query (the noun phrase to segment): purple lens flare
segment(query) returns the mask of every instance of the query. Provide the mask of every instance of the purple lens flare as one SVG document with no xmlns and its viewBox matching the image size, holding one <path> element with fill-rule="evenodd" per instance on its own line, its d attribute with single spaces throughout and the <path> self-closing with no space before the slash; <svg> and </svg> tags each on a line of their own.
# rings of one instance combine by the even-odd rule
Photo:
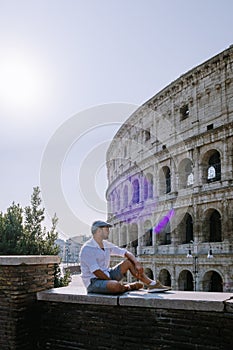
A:
<svg viewBox="0 0 233 350">
<path fill-rule="evenodd" d="M 168 214 L 163 217 L 157 225 L 157 226 L 154 227 L 153 230 L 154 233 L 159 233 L 168 223 L 174 214 L 175 213 L 174 209 L 171 209 L 168 213 Z"/>
</svg>

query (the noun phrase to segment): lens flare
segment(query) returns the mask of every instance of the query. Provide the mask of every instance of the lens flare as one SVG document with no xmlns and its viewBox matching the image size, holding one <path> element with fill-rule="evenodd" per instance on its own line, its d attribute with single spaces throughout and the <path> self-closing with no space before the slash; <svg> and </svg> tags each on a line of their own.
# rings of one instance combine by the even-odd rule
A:
<svg viewBox="0 0 233 350">
<path fill-rule="evenodd" d="M 175 213 L 174 209 L 171 209 L 168 213 L 168 214 L 163 217 L 157 225 L 157 226 L 154 227 L 153 230 L 154 233 L 159 233 L 168 223 L 174 214 Z"/>
</svg>

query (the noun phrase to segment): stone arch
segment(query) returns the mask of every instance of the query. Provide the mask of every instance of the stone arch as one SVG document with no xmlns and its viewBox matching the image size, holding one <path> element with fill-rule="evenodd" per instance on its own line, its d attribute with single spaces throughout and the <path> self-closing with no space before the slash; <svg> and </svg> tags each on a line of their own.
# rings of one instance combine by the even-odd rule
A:
<svg viewBox="0 0 233 350">
<path fill-rule="evenodd" d="M 171 276 L 170 272 L 166 269 L 162 269 L 159 274 L 159 279 L 162 284 L 166 286 L 171 286 Z"/>
<path fill-rule="evenodd" d="M 119 243 L 120 236 L 119 238 L 119 229 L 118 227 L 114 227 L 110 230 L 112 231 L 111 233 L 112 241 L 115 245 L 119 245 L 120 241 Z"/>
<path fill-rule="evenodd" d="M 159 172 L 159 192 L 162 196 L 162 194 L 166 194 L 171 192 L 171 175 L 170 168 L 168 166 L 164 166 Z"/>
<path fill-rule="evenodd" d="M 145 275 L 151 279 L 153 280 L 154 279 L 154 275 L 152 269 L 150 268 L 145 268 L 144 271 Z"/>
<path fill-rule="evenodd" d="M 144 230 L 143 241 L 143 245 L 148 246 L 152 246 L 153 244 L 153 229 L 152 222 L 150 220 L 146 220 L 144 223 Z"/>
<path fill-rule="evenodd" d="M 193 174 L 193 164 L 191 160 L 192 159 L 186 158 L 180 162 L 178 167 L 179 183 L 179 188 L 182 189 L 192 186 L 193 184 L 194 179 Z"/>
<path fill-rule="evenodd" d="M 223 292 L 223 278 L 219 272 L 214 270 L 210 270 L 204 274 L 202 282 L 203 286 L 203 291 L 212 292 Z"/>
<path fill-rule="evenodd" d="M 171 226 L 169 220 L 168 221 L 165 226 L 161 229 L 161 231 L 157 233 L 157 241 L 159 245 L 166 245 L 171 244 Z"/>
<path fill-rule="evenodd" d="M 186 213 L 184 217 L 180 223 L 178 227 L 179 236 L 179 240 L 181 244 L 190 243 L 190 241 L 194 239 L 193 234 L 193 219 L 191 215 L 192 214 Z"/>
<path fill-rule="evenodd" d="M 120 233 L 120 246 L 122 247 L 126 247 L 127 245 L 127 226 L 125 225 L 121 228 Z"/>
<path fill-rule="evenodd" d="M 202 173 L 203 183 L 210 183 L 212 182 L 221 180 L 221 153 L 216 149 L 211 149 L 205 153 L 202 159 Z"/>
<path fill-rule="evenodd" d="M 143 187 L 144 200 L 151 199 L 153 198 L 153 175 L 151 173 L 147 173 L 145 177 L 144 176 Z"/>
<path fill-rule="evenodd" d="M 211 208 L 206 211 L 204 215 L 203 228 L 202 233 L 203 231 L 203 241 L 206 242 L 221 242 L 222 240 L 222 232 L 221 215 L 219 211 L 213 208 Z"/>
<path fill-rule="evenodd" d="M 192 273 L 188 270 L 182 270 L 179 275 L 178 280 L 178 290 L 189 291 L 193 291 L 194 289 L 193 277 Z"/>
<path fill-rule="evenodd" d="M 129 227 L 129 240 L 128 244 L 134 255 L 137 255 L 138 238 L 138 225 L 136 223 L 132 223 Z"/>
</svg>

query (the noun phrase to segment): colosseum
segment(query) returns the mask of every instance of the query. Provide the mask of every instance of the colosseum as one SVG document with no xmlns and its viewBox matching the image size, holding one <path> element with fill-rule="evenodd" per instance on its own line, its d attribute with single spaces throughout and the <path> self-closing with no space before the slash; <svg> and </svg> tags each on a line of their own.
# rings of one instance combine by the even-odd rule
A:
<svg viewBox="0 0 233 350">
<path fill-rule="evenodd" d="M 154 96 L 135 111 L 120 128 L 114 137 L 107 152 L 108 188 L 106 194 L 108 205 L 108 220 L 113 225 L 110 240 L 119 246 L 126 247 L 135 254 L 143 264 L 146 274 L 152 278 L 157 278 L 166 285 L 171 285 L 174 290 L 216 291 L 233 292 L 233 46 L 230 47 L 184 74 Z"/>
</svg>

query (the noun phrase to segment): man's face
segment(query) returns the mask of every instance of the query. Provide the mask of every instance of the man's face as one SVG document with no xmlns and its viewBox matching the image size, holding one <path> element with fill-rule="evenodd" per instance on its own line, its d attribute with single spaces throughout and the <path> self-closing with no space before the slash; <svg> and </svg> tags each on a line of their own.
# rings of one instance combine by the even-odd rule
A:
<svg viewBox="0 0 233 350">
<path fill-rule="evenodd" d="M 109 227 L 102 227 L 100 228 L 102 232 L 102 238 L 104 239 L 108 239 L 109 233 Z"/>
</svg>

